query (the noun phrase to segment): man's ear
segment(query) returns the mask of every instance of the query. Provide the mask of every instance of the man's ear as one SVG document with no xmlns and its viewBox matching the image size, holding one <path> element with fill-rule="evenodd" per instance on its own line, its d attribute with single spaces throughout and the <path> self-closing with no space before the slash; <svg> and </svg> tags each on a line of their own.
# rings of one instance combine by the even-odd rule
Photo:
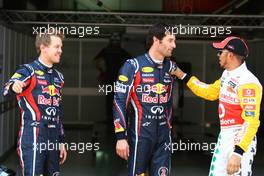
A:
<svg viewBox="0 0 264 176">
<path fill-rule="evenodd" d="M 234 53 L 230 52 L 228 52 L 228 57 L 229 57 L 233 59 L 234 57 Z"/>
<path fill-rule="evenodd" d="M 40 47 L 40 52 L 45 52 L 47 47 L 43 44 L 41 44 Z"/>
<path fill-rule="evenodd" d="M 153 36 L 153 43 L 159 42 L 159 39 L 157 37 Z"/>
</svg>

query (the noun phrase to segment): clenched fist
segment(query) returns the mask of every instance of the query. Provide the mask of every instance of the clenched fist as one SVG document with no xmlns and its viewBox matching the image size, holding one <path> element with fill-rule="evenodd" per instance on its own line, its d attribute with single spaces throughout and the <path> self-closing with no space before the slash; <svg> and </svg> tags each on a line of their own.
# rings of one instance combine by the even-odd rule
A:
<svg viewBox="0 0 264 176">
<path fill-rule="evenodd" d="M 12 88 L 12 89 L 15 93 L 19 94 L 22 93 L 23 89 L 24 86 L 25 88 L 25 83 L 19 80 L 17 80 L 13 83 Z"/>
</svg>

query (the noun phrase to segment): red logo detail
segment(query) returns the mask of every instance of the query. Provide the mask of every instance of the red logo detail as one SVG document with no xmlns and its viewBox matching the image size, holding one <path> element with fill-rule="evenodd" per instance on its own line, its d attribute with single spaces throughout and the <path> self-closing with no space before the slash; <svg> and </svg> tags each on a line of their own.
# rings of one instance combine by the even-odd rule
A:
<svg viewBox="0 0 264 176">
<path fill-rule="evenodd" d="M 120 129 L 121 127 L 120 123 L 116 121 L 114 122 L 115 128 Z"/>
<path fill-rule="evenodd" d="M 45 86 L 42 90 L 42 93 L 50 94 L 50 90 L 48 86 L 46 88 Z"/>
<path fill-rule="evenodd" d="M 47 81 L 45 80 L 38 80 L 38 84 L 43 85 L 47 85 Z"/>
<path fill-rule="evenodd" d="M 158 95 L 157 95 L 153 97 L 149 96 L 149 94 L 142 94 L 142 102 L 149 103 L 167 103 L 168 101 L 168 94 L 164 95 L 165 96 L 161 95 L 158 97 Z"/>
<path fill-rule="evenodd" d="M 243 94 L 241 94 L 245 97 L 255 97 L 255 90 L 253 89 L 243 89 Z"/>
<path fill-rule="evenodd" d="M 219 102 L 219 111 L 220 125 L 223 127 L 230 126 L 234 125 L 243 124 L 244 120 L 241 117 L 242 109 L 240 105 L 234 105 L 227 103 L 223 102 Z"/>
<path fill-rule="evenodd" d="M 149 103 L 158 103 L 158 96 L 157 95 L 154 97 L 149 96 L 149 94 L 142 94 L 142 102 Z"/>
<path fill-rule="evenodd" d="M 243 109 L 248 110 L 255 110 L 256 108 L 256 106 L 254 105 L 243 105 Z"/>
<path fill-rule="evenodd" d="M 43 96 L 44 95 L 39 95 L 38 98 L 38 104 L 47 105 L 49 105 L 50 106 L 52 101 L 51 98 L 48 99 Z"/>
<path fill-rule="evenodd" d="M 142 78 L 142 82 L 145 83 L 154 83 L 154 78 Z"/>
<path fill-rule="evenodd" d="M 53 97 L 53 105 L 58 107 L 59 106 L 60 98 Z"/>
<path fill-rule="evenodd" d="M 227 91 L 232 93 L 236 93 L 235 92 L 232 88 L 233 87 L 227 86 Z"/>
<path fill-rule="evenodd" d="M 54 95 L 60 96 L 60 93 L 58 89 L 56 87 L 54 90 Z"/>
<path fill-rule="evenodd" d="M 38 104 L 47 105 L 51 106 L 53 102 L 54 107 L 55 106 L 59 106 L 59 104 L 60 98 L 53 97 L 47 98 L 46 99 L 43 95 L 39 95 L 38 98 Z"/>
</svg>

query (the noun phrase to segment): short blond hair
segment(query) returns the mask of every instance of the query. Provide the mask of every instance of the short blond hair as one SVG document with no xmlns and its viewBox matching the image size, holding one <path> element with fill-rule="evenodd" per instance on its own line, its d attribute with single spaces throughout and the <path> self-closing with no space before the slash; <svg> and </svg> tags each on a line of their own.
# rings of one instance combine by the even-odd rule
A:
<svg viewBox="0 0 264 176">
<path fill-rule="evenodd" d="M 35 41 L 35 46 L 38 53 L 40 53 L 40 45 L 42 44 L 46 46 L 48 46 L 51 42 L 51 36 L 59 37 L 62 40 L 66 37 L 58 30 L 54 28 L 53 29 L 52 31 L 51 29 L 44 31 L 46 32 L 37 34 Z"/>
</svg>

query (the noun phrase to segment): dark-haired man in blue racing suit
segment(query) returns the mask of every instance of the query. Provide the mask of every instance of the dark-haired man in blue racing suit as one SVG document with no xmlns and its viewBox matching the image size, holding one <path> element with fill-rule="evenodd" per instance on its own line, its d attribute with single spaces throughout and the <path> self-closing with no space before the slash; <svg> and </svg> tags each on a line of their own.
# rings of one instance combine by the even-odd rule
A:
<svg viewBox="0 0 264 176">
<path fill-rule="evenodd" d="M 175 63 L 165 58 L 171 56 L 173 50 L 176 46 L 175 41 L 175 36 L 165 32 L 167 25 L 159 23 L 151 27 L 149 33 L 148 40 L 150 47 L 149 52 L 136 58 L 127 60 L 120 70 L 115 86 L 115 93 L 113 107 L 115 131 L 117 139 L 116 152 L 122 158 L 128 160 L 128 176 L 143 175 L 148 171 L 153 176 L 159 175 L 164 176 L 170 175 L 170 164 L 171 152 L 169 147 L 171 143 L 170 136 L 170 124 L 172 112 L 172 101 L 173 77 L 170 76 L 170 72 L 175 68 Z M 133 114 L 128 113 L 128 106 L 132 104 Z"/>
</svg>

